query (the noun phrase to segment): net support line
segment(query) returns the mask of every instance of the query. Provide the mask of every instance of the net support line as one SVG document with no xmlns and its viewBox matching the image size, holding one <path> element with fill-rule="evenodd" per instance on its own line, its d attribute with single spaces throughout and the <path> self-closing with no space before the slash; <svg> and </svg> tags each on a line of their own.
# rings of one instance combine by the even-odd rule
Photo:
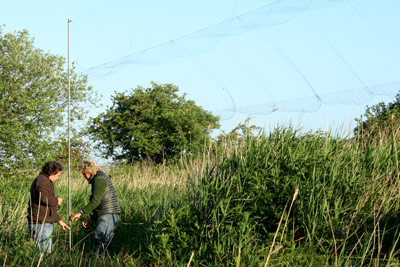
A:
<svg viewBox="0 0 400 267">
<path fill-rule="evenodd" d="M 71 209 L 71 186 L 70 163 L 70 133 L 70 103 L 71 99 L 70 90 L 70 24 L 71 20 L 69 18 L 68 21 L 68 57 L 67 61 L 68 67 L 68 217 L 70 218 L 72 212 Z M 69 248 L 71 252 L 72 246 L 72 234 L 70 229 L 69 234 Z M 71 228 L 72 226 L 71 221 L 69 219 L 69 224 Z"/>
</svg>

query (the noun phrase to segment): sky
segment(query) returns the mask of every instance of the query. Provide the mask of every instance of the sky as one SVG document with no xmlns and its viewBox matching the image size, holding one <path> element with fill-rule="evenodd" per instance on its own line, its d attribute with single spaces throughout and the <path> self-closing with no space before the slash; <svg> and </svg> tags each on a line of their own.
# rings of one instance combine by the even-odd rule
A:
<svg viewBox="0 0 400 267">
<path fill-rule="evenodd" d="M 356 125 L 354 120 L 364 114 L 367 105 L 393 101 L 400 88 L 400 37 L 400 0 L 205 0 L 201 1 L 167 0 L 129 1 L 88 0 L 84 1 L 3 0 L 0 12 L 0 22 L 3 26 L 3 33 L 27 29 L 36 47 L 68 58 L 68 19 L 70 19 L 70 59 L 76 66 L 77 72 L 88 75 L 89 84 L 101 95 L 101 108 L 91 110 L 90 116 L 94 117 L 108 109 L 112 103 L 111 97 L 117 92 L 128 91 L 138 86 L 149 87 L 151 82 L 176 84 L 179 88 L 179 92 L 214 114 L 220 116 L 221 130 L 228 132 L 248 118 L 251 124 L 270 130 L 280 124 L 291 125 L 306 131 L 328 130 L 348 136 Z"/>
</svg>

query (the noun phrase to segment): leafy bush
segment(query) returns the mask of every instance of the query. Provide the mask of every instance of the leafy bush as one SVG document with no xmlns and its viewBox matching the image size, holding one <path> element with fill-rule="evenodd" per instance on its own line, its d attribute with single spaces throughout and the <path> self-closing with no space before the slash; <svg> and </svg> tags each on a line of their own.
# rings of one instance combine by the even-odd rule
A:
<svg viewBox="0 0 400 267">
<path fill-rule="evenodd" d="M 397 154 L 389 153 L 397 144 L 388 140 L 384 146 L 372 147 L 361 139 L 347 139 L 335 138 L 318 133 L 310 133 L 302 134 L 290 128 L 278 128 L 271 135 L 249 136 L 239 145 L 224 151 L 222 156 L 217 156 L 217 161 L 209 160 L 209 165 L 203 176 L 198 179 L 194 177 L 188 191 L 186 204 L 170 212 L 166 218 L 160 222 L 157 229 L 160 245 L 158 251 L 168 251 L 174 261 L 188 257 L 191 251 L 196 251 L 197 263 L 207 263 L 224 264 L 237 261 L 239 248 L 246 248 L 247 252 L 259 249 L 271 243 L 277 229 L 282 227 L 277 241 L 280 245 L 301 244 L 314 249 L 316 253 L 323 255 L 333 253 L 374 253 L 393 250 L 396 240 L 384 231 L 390 227 L 392 233 L 398 236 L 398 225 L 389 220 L 388 212 L 398 213 L 398 196 L 388 199 L 387 193 L 395 194 L 398 182 L 394 171 Z M 381 223 L 384 236 L 380 236 L 380 248 L 367 245 L 371 237 L 377 238 L 376 226 Z M 290 214 L 286 209 L 293 197 L 297 186 L 299 190 L 299 195 Z M 260 255 L 245 259 L 247 263 L 261 260 Z"/>
<path fill-rule="evenodd" d="M 106 112 L 101 114 L 93 120 L 89 130 L 94 139 L 100 142 L 98 147 L 104 147 L 106 156 L 110 156 L 127 163 L 144 160 L 149 160 L 157 163 L 161 163 L 172 158 L 179 158 L 182 154 L 187 153 L 196 155 L 202 152 L 204 145 L 210 138 L 210 127 L 219 127 L 219 119 L 201 107 L 196 105 L 194 101 L 185 99 L 185 95 L 179 96 L 177 86 L 170 84 L 157 84 L 153 82 L 150 88 L 144 88 L 140 86 L 130 92 L 118 93 L 113 99 L 113 106 Z"/>
</svg>

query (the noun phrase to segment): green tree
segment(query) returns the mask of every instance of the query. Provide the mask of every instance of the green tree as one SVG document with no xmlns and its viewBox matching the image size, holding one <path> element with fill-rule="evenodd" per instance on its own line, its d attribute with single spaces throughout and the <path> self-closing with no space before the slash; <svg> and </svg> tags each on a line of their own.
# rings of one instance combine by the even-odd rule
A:
<svg viewBox="0 0 400 267">
<path fill-rule="evenodd" d="M 224 146 L 231 145 L 238 145 L 245 141 L 249 136 L 260 135 L 263 129 L 262 128 L 255 125 L 250 125 L 250 118 L 247 118 L 244 122 L 240 122 L 237 126 L 228 133 L 222 131 L 222 133 L 216 137 L 215 142 L 216 140 L 216 144 Z"/>
<path fill-rule="evenodd" d="M 93 154 L 92 147 L 90 142 L 84 138 L 84 131 L 77 136 L 72 136 L 70 142 L 70 150 L 71 166 L 78 166 L 80 162 L 85 159 L 90 158 Z M 67 138 L 63 138 L 58 141 L 59 142 L 57 152 L 55 155 L 54 159 L 61 162 L 66 163 L 68 162 L 68 142 Z"/>
<path fill-rule="evenodd" d="M 388 133 L 399 126 L 400 110 L 400 93 L 398 93 L 395 98 L 395 101 L 386 104 L 382 102 L 372 106 L 371 107 L 367 106 L 365 114 L 360 117 L 356 119 L 357 126 L 354 130 L 355 135 L 362 134 L 366 134 L 373 135 L 384 132 Z"/>
<path fill-rule="evenodd" d="M 194 101 L 185 99 L 186 95 L 178 96 L 178 86 L 170 84 L 159 84 L 152 82 L 150 89 L 139 86 L 129 92 L 118 93 L 112 97 L 113 104 L 111 108 L 94 119 L 89 129 L 94 139 L 100 141 L 98 147 L 103 148 L 106 156 L 125 161 L 129 163 L 145 159 L 158 163 L 178 156 L 182 153 L 188 153 L 195 154 L 202 151 L 205 142 L 209 142 L 211 129 L 219 127 L 219 118 L 206 111 L 201 107 L 197 106 Z"/>
<path fill-rule="evenodd" d="M 66 116 L 68 96 L 67 90 L 68 78 L 65 61 L 63 57 L 51 54 L 35 47 L 33 41 L 26 30 L 13 33 L 4 33 L 0 26 L 0 169 L 36 167 L 46 160 L 53 158 L 57 152 L 58 140 L 66 136 Z M 81 119 L 88 112 L 83 107 L 83 103 L 96 101 L 91 87 L 87 85 L 87 80 L 85 76 L 76 74 L 73 67 L 71 71 L 71 116 L 72 120 Z"/>
</svg>

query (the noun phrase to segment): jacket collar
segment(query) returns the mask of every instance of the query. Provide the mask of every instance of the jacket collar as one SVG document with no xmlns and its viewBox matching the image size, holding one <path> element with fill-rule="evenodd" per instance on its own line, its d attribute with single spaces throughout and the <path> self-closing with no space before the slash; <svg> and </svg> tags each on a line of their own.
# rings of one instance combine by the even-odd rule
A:
<svg viewBox="0 0 400 267">
<path fill-rule="evenodd" d="M 88 179 L 88 183 L 91 184 L 96 176 L 97 175 L 93 175 Z"/>
</svg>

